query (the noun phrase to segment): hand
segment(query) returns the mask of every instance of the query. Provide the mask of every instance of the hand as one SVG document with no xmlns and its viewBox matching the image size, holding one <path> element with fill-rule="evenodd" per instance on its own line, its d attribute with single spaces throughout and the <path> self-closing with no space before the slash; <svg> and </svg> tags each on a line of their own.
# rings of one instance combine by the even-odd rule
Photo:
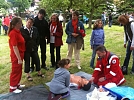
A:
<svg viewBox="0 0 134 100">
<path fill-rule="evenodd" d="M 53 36 L 53 33 L 50 33 L 51 36 Z"/>
<path fill-rule="evenodd" d="M 126 48 L 126 44 L 124 44 L 124 48 Z"/>
<path fill-rule="evenodd" d="M 90 81 L 92 83 L 94 79 L 94 77 L 92 77 L 89 79 L 89 83 Z"/>
<path fill-rule="evenodd" d="M 76 37 L 79 35 L 76 33 L 72 33 L 73 36 Z"/>
<path fill-rule="evenodd" d="M 101 82 L 105 81 L 105 77 L 101 77 L 100 79 L 99 77 L 99 82 Z"/>
<path fill-rule="evenodd" d="M 130 50 L 134 50 L 134 47 L 130 47 Z"/>
<path fill-rule="evenodd" d="M 19 59 L 18 62 L 18 64 L 22 64 L 23 63 L 21 59 Z"/>
</svg>

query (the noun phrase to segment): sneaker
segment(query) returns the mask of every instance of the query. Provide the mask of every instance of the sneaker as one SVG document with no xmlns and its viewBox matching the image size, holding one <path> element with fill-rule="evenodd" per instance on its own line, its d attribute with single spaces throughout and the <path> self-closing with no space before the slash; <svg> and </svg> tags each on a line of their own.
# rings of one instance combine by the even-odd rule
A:
<svg viewBox="0 0 134 100">
<path fill-rule="evenodd" d="M 17 89 L 12 92 L 14 93 L 21 93 L 23 91 L 19 89 Z"/>
<path fill-rule="evenodd" d="M 77 65 L 78 69 L 82 69 L 80 68 L 82 67 L 78 66 Z"/>
<path fill-rule="evenodd" d="M 31 74 L 34 70 L 34 68 L 30 68 L 30 72 Z"/>
<path fill-rule="evenodd" d="M 26 86 L 24 85 L 19 85 L 18 89 L 19 88 L 24 88 Z"/>
</svg>

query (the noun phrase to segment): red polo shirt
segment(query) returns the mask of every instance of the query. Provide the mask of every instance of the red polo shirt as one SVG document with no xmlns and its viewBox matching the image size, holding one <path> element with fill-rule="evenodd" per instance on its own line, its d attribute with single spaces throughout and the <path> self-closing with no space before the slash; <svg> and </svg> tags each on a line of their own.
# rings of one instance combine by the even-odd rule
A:
<svg viewBox="0 0 134 100">
<path fill-rule="evenodd" d="M 25 49 L 25 43 L 24 39 L 21 34 L 20 30 L 16 30 L 15 28 L 12 30 L 11 30 L 8 36 L 9 36 L 9 40 L 10 54 L 11 58 L 14 58 L 15 54 L 13 48 L 13 46 L 17 46 L 19 51 L 19 53 L 24 53 Z M 20 56 L 21 56 L 21 55 L 20 54 Z"/>
</svg>

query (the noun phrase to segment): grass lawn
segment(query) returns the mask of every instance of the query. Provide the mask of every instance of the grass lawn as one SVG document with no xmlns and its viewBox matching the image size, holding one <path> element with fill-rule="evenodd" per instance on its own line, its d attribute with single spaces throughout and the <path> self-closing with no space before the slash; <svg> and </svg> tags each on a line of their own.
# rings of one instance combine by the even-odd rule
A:
<svg viewBox="0 0 134 100">
<path fill-rule="evenodd" d="M 10 57 L 9 50 L 8 41 L 8 37 L 3 35 L 1 35 L 0 38 L 0 77 L 1 75 L 0 82 L 0 93 L 5 93 L 9 92 L 9 79 L 11 67 Z M 125 55 L 125 50 L 123 46 L 123 27 L 117 26 L 112 26 L 112 28 L 108 28 L 108 26 L 106 26 L 104 27 L 105 35 L 105 45 L 107 49 L 107 50 L 111 51 L 116 54 L 116 55 L 120 57 L 120 59 L 121 65 L 122 65 Z M 87 34 L 85 38 L 85 49 L 83 52 L 81 49 L 81 55 L 80 53 L 81 59 L 81 63 L 82 71 L 92 74 L 93 71 L 94 70 L 89 67 L 89 63 L 91 58 L 92 51 L 90 47 L 90 43 L 91 29 L 86 29 L 86 34 Z M 51 80 L 53 75 L 54 69 L 50 68 L 49 72 L 43 69 L 42 68 L 42 72 L 45 76 L 45 78 L 42 78 L 38 77 L 36 72 L 34 72 L 32 73 L 33 81 L 31 82 L 27 81 L 26 76 L 26 75 L 23 71 L 22 80 L 21 78 L 21 83 L 26 85 L 26 87 L 35 86 L 35 85 L 44 84 L 44 85 L 46 88 L 45 83 Z M 61 48 L 61 57 L 64 58 L 66 57 L 67 51 L 66 36 L 65 31 L 63 37 L 64 44 Z M 123 84 L 129 86 L 134 87 L 133 80 L 134 82 L 134 75 L 129 74 L 125 76 L 126 80 L 127 80 L 125 84 Z M 72 59 L 71 68 L 69 69 L 71 73 L 75 73 L 79 71 L 74 62 L 74 59 Z M 47 61 L 46 59 L 47 66 L 50 66 L 50 60 L 49 45 L 47 45 Z M 132 59 L 131 58 L 129 65 L 129 72 L 127 73 L 130 73 L 132 63 Z M 40 54 L 40 49 L 39 51 L 39 56 Z"/>
</svg>

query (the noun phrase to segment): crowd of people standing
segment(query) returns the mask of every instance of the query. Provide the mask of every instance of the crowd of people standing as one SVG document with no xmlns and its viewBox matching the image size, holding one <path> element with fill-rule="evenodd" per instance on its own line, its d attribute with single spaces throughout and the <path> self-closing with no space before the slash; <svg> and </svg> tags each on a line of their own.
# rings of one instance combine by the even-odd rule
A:
<svg viewBox="0 0 134 100">
<path fill-rule="evenodd" d="M 72 56 L 74 51 L 74 57 L 76 65 L 79 70 L 83 68 L 81 67 L 80 62 L 80 51 L 84 44 L 84 38 L 86 35 L 85 29 L 83 24 L 79 19 L 79 14 L 77 11 L 73 11 L 72 14 L 72 18 L 67 24 L 65 30 L 66 36 L 67 34 L 66 42 L 68 46 L 67 55 L 67 59 L 63 59 L 66 61 L 61 60 L 61 47 L 63 44 L 62 38 L 63 34 L 63 31 L 62 24 L 59 20 L 58 15 L 54 12 L 50 17 L 50 22 L 48 23 L 45 18 L 46 14 L 45 10 L 44 9 L 40 9 L 37 15 L 34 19 L 30 17 L 31 18 L 28 18 L 25 26 L 23 25 L 22 27 L 22 19 L 19 17 L 15 17 L 11 20 L 9 25 L 8 28 L 9 28 L 7 33 L 9 37 L 10 54 L 11 58 L 12 68 L 10 76 L 10 92 L 21 92 L 20 87 L 23 87 L 23 85 L 20 85 L 20 82 L 22 74 L 22 68 L 23 58 L 24 60 L 24 71 L 26 75 L 28 81 L 33 81 L 33 79 L 31 75 L 30 76 L 30 72 L 35 70 L 35 66 L 36 67 L 37 75 L 38 76 L 42 78 L 46 77 L 42 74 L 41 69 L 42 68 L 46 70 L 50 70 L 46 64 L 46 57 L 47 59 L 46 50 L 47 44 L 51 45 L 50 46 L 50 52 L 51 68 L 56 68 L 55 73 L 56 75 L 60 73 L 60 72 L 64 72 L 68 75 L 63 75 L 65 76 L 69 76 L 69 71 L 66 70 L 70 67 L 70 63 L 72 60 Z M 106 23 L 99 19 L 94 23 L 92 33 L 90 41 L 91 49 L 93 50 L 92 57 L 90 65 L 94 70 L 93 76 L 92 77 L 89 81 L 89 82 L 93 82 L 99 86 L 100 85 L 104 85 L 108 83 L 109 82 L 115 82 L 117 86 L 122 84 L 126 81 L 125 80 L 122 73 L 121 72 L 119 59 L 118 57 L 114 55 L 110 55 L 110 52 L 106 50 L 105 45 L 104 47 L 105 40 L 105 36 L 103 28 L 103 26 Z M 126 39 L 128 39 L 132 46 L 133 46 L 133 39 L 129 37 L 132 36 L 133 31 L 131 31 L 132 34 L 129 34 L 126 36 L 131 35 Z M 94 68 L 94 61 L 96 54 L 96 52 L 98 56 L 97 63 L 95 69 Z M 119 22 L 123 24 L 125 26 L 127 23 L 129 18 L 125 17 L 128 20 L 124 23 L 119 16 Z M 41 58 L 39 58 L 38 49 L 40 46 L 41 54 Z M 125 33 L 126 31 L 129 33 L 131 28 L 125 28 Z M 114 67 L 118 67 L 118 72 L 117 70 L 116 72 Z M 101 73 L 101 74 L 100 78 L 96 76 Z M 109 17 L 112 21 L 111 14 L 110 13 Z M 68 94 L 68 91 L 63 91 L 64 93 Z M 133 50 L 133 48 L 130 48 L 130 44 L 129 46 L 130 50 Z M 130 56 L 131 52 L 130 51 L 130 55 L 126 54 L 126 56 Z M 69 81 L 68 80 L 66 87 L 67 85 L 68 87 Z M 50 88 L 53 92 L 53 88 L 50 87 Z M 112 23 L 108 26 L 111 27 Z M 64 78 L 62 81 L 64 81 L 63 83 L 65 82 Z M 66 78 L 69 80 L 70 77 Z M 50 85 L 54 86 L 52 83 Z M 133 27 L 133 25 L 129 27 Z M 132 71 L 133 73 L 133 69 L 132 67 Z M 58 92 L 61 93 L 62 95 L 62 92 Z M 111 58 L 108 57 L 110 56 Z M 110 63 L 107 62 L 109 61 Z M 128 65 L 123 65 L 126 66 Z M 119 76 L 121 77 L 116 77 Z"/>
</svg>

